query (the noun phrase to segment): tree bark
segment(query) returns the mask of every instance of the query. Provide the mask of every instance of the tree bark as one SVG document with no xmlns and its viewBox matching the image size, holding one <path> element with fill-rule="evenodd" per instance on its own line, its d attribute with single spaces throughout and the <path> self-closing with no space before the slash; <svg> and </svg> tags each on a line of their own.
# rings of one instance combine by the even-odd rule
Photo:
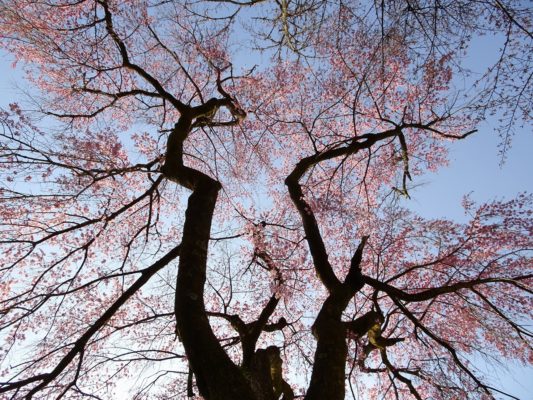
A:
<svg viewBox="0 0 533 400">
<path fill-rule="evenodd" d="M 228 400 L 233 399 L 254 400 L 255 398 L 249 384 L 240 368 L 233 363 L 224 350 L 213 332 L 206 313 L 204 298 L 204 289 L 206 278 L 208 247 L 212 220 L 218 193 L 221 187 L 220 183 L 201 172 L 183 165 L 183 143 L 190 132 L 193 121 L 191 115 L 183 114 L 168 138 L 166 160 L 162 170 L 167 178 L 191 190 L 185 215 L 182 244 L 176 286 L 175 310 L 177 333 L 182 341 L 192 370 L 196 378 L 196 382 L 201 395 L 208 400 Z"/>
</svg>

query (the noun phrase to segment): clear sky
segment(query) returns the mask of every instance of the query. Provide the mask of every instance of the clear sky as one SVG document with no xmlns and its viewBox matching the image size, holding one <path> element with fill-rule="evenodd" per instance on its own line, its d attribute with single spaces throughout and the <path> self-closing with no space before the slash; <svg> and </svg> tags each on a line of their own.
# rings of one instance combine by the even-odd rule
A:
<svg viewBox="0 0 533 400">
<path fill-rule="evenodd" d="M 511 198 L 524 191 L 533 192 L 533 135 L 530 128 L 519 130 L 514 138 L 512 147 L 507 155 L 507 161 L 501 166 L 497 146 L 500 140 L 488 122 L 479 127 L 479 132 L 462 141 L 450 144 L 450 165 L 438 172 L 415 178 L 415 184 L 423 184 L 410 192 L 412 197 L 408 206 L 425 217 L 446 217 L 461 221 L 465 218 L 461 205 L 462 197 L 470 192 L 473 199 L 480 202 L 501 198 Z M 501 388 L 524 400 L 533 400 L 533 368 L 509 365 L 509 373 L 497 373 L 491 369 L 487 371 Z M 25 88 L 20 71 L 11 68 L 11 58 L 0 50 L 0 107 L 6 107 L 10 102 L 23 100 L 23 93 L 16 87 Z M 478 50 L 479 54 L 486 54 L 482 46 L 491 44 L 485 41 Z M 480 363 L 480 368 L 484 368 L 484 364 Z"/>
</svg>

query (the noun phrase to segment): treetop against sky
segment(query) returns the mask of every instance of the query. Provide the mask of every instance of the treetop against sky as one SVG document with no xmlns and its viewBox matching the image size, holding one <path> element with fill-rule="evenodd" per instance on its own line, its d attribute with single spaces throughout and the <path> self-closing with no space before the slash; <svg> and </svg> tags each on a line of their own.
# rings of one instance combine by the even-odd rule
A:
<svg viewBox="0 0 533 400">
<path fill-rule="evenodd" d="M 3 48 L 12 54 L 29 87 L 27 98 L 0 111 L 0 246 L 3 256 L 0 266 L 0 392 L 3 399 L 114 398 L 127 381 L 130 398 L 258 399 L 472 399 L 517 398 L 512 390 L 492 380 L 478 368 L 479 364 L 532 363 L 532 195 L 528 193 L 483 203 L 464 197 L 465 221 L 426 218 L 405 207 L 423 176 L 448 164 L 448 149 L 483 133 L 488 121 L 499 131 L 500 158 L 508 157 L 515 134 L 531 121 L 531 8 L 522 1 L 310 1 L 0 0 L 0 37 Z M 485 38 L 501 44 L 472 64 L 475 45 Z"/>
</svg>

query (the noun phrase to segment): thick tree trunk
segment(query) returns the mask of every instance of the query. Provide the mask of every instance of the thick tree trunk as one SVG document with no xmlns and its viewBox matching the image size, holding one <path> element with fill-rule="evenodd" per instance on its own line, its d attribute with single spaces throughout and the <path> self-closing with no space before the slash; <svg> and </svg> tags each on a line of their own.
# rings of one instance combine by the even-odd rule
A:
<svg viewBox="0 0 533 400">
<path fill-rule="evenodd" d="M 211 226 L 211 222 L 219 188 L 218 182 L 205 182 L 200 183 L 189 198 L 183 234 L 182 247 L 177 280 L 175 309 L 176 313 L 177 328 L 196 379 L 197 384 L 201 394 L 208 400 L 254 399 L 251 389 L 239 368 L 231 361 L 220 345 L 211 328 L 205 310 L 204 297 L 204 288 L 206 277 L 206 267 L 209 235 Z"/>
<path fill-rule="evenodd" d="M 324 304 L 313 326 L 313 332 L 318 339 L 310 385 L 305 400 L 344 400 L 345 392 L 345 369 L 347 353 L 346 332 L 344 324 L 341 320 L 342 312 L 350 298 L 338 298 L 340 296 L 330 295 Z"/>
<path fill-rule="evenodd" d="M 175 312 L 178 335 L 182 341 L 200 393 L 206 400 L 255 400 L 253 393 L 240 368 L 233 363 L 221 346 L 209 323 L 205 308 L 204 297 L 204 288 L 206 280 L 207 257 L 211 225 L 218 194 L 220 183 L 201 172 L 183 165 L 183 143 L 191 130 L 193 117 L 184 113 L 169 136 L 167 146 L 166 161 L 162 171 L 167 178 L 191 190 L 186 211 L 178 273 L 176 285 Z"/>
</svg>

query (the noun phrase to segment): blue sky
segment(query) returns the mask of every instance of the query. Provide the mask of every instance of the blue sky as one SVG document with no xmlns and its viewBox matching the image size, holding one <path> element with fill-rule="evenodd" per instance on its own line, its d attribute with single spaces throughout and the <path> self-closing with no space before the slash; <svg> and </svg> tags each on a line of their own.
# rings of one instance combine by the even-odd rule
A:
<svg viewBox="0 0 533 400">
<path fill-rule="evenodd" d="M 477 201 L 487 201 L 495 199 L 515 197 L 518 193 L 526 191 L 533 192 L 533 135 L 525 129 L 519 130 L 513 140 L 513 144 L 503 165 L 500 165 L 500 157 L 498 149 L 499 138 L 486 123 L 480 127 L 479 132 L 461 141 L 450 143 L 450 165 L 441 169 L 436 173 L 429 173 L 415 179 L 415 184 L 423 184 L 410 192 L 412 196 L 409 206 L 426 217 L 445 217 L 462 220 L 464 216 L 461 206 L 461 200 L 464 195 L 470 193 L 472 198 Z"/>
</svg>

